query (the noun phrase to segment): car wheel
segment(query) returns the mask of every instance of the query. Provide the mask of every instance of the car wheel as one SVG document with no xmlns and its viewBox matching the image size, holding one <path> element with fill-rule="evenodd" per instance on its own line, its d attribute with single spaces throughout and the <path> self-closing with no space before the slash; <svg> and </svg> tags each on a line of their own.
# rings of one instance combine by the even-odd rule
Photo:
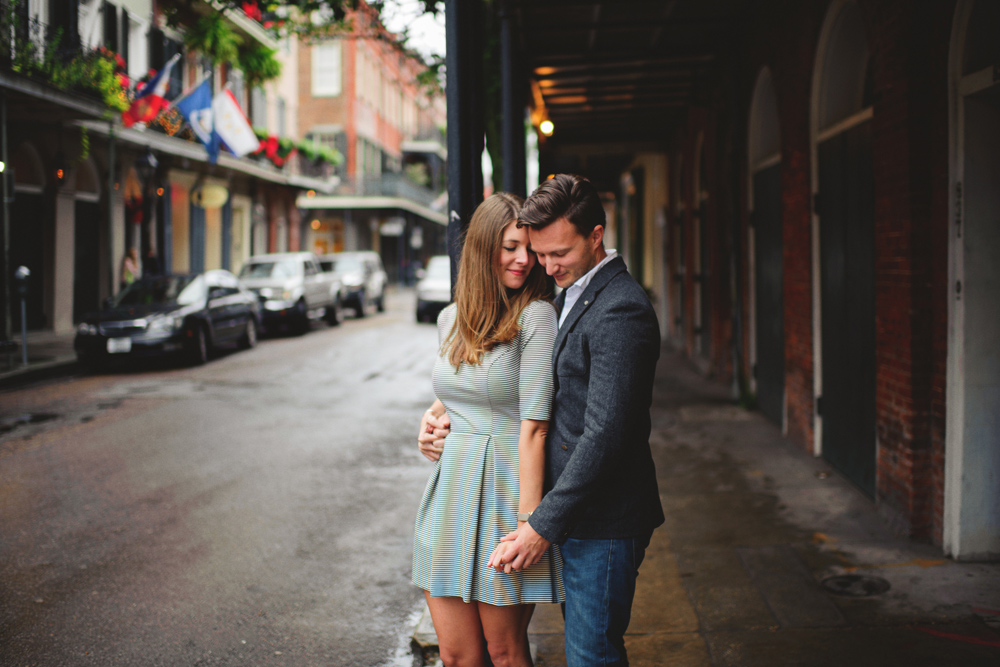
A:
<svg viewBox="0 0 1000 667">
<path fill-rule="evenodd" d="M 384 288 L 378 299 L 376 303 L 376 307 L 378 312 L 385 312 L 385 295 Z"/>
<path fill-rule="evenodd" d="M 331 326 L 338 326 L 341 322 L 341 311 L 340 313 L 341 305 L 338 299 L 334 303 L 327 307 L 326 314 L 326 321 Z"/>
<path fill-rule="evenodd" d="M 307 306 L 304 299 L 300 299 L 296 306 L 296 311 L 294 315 L 294 321 L 293 325 L 295 330 L 299 335 L 303 335 L 310 331 L 311 325 L 308 314 Z"/>
<path fill-rule="evenodd" d="M 256 321 L 254 317 L 251 316 L 247 319 L 245 331 L 240 343 L 240 347 L 243 349 L 250 349 L 256 346 L 258 339 L 258 334 Z"/>
<path fill-rule="evenodd" d="M 357 299 L 357 303 L 355 311 L 358 318 L 362 318 L 365 317 L 367 308 L 367 301 L 365 292 L 362 290 L 358 295 Z"/>
<path fill-rule="evenodd" d="M 208 360 L 209 356 L 209 343 L 205 327 L 201 325 L 197 325 L 194 332 L 190 354 L 190 360 L 191 364 L 196 366 L 205 364 Z"/>
</svg>

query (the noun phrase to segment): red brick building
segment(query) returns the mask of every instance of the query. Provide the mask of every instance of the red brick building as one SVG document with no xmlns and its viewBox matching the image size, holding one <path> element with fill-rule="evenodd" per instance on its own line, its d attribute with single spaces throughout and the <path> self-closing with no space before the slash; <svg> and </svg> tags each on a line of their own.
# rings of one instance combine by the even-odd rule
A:
<svg viewBox="0 0 1000 667">
<path fill-rule="evenodd" d="M 875 502 L 891 525 L 903 533 L 940 544 L 946 554 L 967 559 L 1000 557 L 1000 307 L 1000 186 L 1000 4 L 983 0 L 862 0 L 767 2 L 655 3 L 638 8 L 601 3 L 600 21 L 587 23 L 545 8 L 519 9 L 530 73 L 538 91 L 556 132 L 543 144 L 541 173 L 578 170 L 616 198 L 617 243 L 631 270 L 645 284 L 660 313 L 664 337 L 776 422 L 793 442 L 825 459 Z"/>
<path fill-rule="evenodd" d="M 388 271 L 393 279 L 405 279 L 407 266 L 443 250 L 445 149 L 443 131 L 445 116 L 443 95 L 432 92 L 417 81 L 426 66 L 397 47 L 378 19 L 378 13 L 365 5 L 348 15 L 354 34 L 349 38 L 332 38 L 301 45 L 298 61 L 299 92 L 298 127 L 304 137 L 339 150 L 346 159 L 339 169 L 340 186 L 334 196 L 303 198 L 299 205 L 314 213 L 307 247 L 321 254 L 343 250 L 373 249 L 381 252 Z"/>
</svg>

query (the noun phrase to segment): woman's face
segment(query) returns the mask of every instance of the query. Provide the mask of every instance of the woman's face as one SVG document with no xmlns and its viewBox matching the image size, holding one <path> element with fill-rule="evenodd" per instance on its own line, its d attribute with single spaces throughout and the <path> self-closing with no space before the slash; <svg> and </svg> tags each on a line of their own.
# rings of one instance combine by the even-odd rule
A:
<svg viewBox="0 0 1000 667">
<path fill-rule="evenodd" d="M 499 260 L 499 268 L 501 284 L 510 289 L 519 289 L 524 285 L 529 273 L 536 263 L 536 258 L 529 248 L 527 229 L 518 229 L 515 222 L 511 222 L 505 229 L 501 246 Z"/>
</svg>

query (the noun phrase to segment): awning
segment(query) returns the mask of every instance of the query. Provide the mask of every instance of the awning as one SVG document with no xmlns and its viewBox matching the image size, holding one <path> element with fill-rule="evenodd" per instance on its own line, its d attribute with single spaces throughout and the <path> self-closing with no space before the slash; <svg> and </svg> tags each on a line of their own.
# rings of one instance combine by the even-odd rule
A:
<svg viewBox="0 0 1000 667">
<path fill-rule="evenodd" d="M 299 208 L 312 210 L 321 209 L 341 210 L 356 209 L 370 210 L 375 209 L 396 209 L 411 212 L 429 221 L 445 226 L 447 225 L 447 217 L 444 213 L 435 211 L 425 206 L 411 200 L 399 197 L 379 196 L 321 196 L 309 197 L 300 195 L 296 203 Z"/>
</svg>

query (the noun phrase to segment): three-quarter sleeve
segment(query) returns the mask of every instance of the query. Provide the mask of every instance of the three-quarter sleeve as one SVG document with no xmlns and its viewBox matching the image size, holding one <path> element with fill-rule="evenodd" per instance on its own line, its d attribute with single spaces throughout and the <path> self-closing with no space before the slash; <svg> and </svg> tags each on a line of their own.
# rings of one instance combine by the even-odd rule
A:
<svg viewBox="0 0 1000 667">
<path fill-rule="evenodd" d="M 524 309 L 519 322 L 521 329 L 518 335 L 518 343 L 520 354 L 519 379 L 519 411 L 521 420 L 549 421 L 551 414 L 554 387 L 552 354 L 557 332 L 557 316 L 554 308 L 550 303 L 543 301 L 534 301 Z"/>
</svg>

